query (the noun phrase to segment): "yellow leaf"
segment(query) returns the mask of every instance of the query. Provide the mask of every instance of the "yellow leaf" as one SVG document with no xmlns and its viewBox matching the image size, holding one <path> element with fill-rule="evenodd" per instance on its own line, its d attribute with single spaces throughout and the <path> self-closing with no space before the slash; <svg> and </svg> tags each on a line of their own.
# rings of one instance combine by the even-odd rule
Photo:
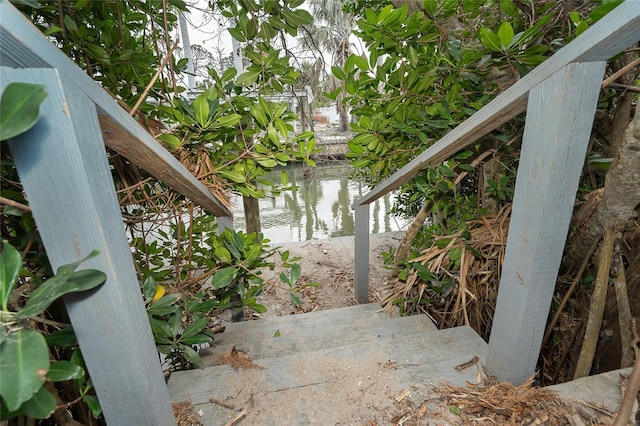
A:
<svg viewBox="0 0 640 426">
<path fill-rule="evenodd" d="M 156 302 L 158 300 L 163 297 L 166 291 L 165 287 L 161 285 L 156 286 L 156 290 L 154 296 L 152 300 L 152 303 Z"/>
</svg>

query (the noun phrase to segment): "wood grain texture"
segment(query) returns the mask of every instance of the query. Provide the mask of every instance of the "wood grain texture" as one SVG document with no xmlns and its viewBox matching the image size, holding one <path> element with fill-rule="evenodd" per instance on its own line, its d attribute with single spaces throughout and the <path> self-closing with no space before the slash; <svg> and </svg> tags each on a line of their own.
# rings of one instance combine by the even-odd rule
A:
<svg viewBox="0 0 640 426">
<path fill-rule="evenodd" d="M 535 371 L 539 352 L 568 230 L 576 194 L 589 140 L 600 89 L 599 85 L 605 70 L 606 62 L 571 63 L 534 88 L 530 95 L 505 257 L 487 359 L 487 369 L 499 379 L 520 385 Z"/>
<path fill-rule="evenodd" d="M 525 110 L 527 98 L 530 90 L 570 63 L 598 61 L 607 60 L 640 39 L 640 0 L 630 0 L 623 3 L 569 44 L 517 82 L 491 102 L 391 176 L 382 182 L 353 205 L 368 204 L 379 198 L 415 177 L 419 171 L 430 165 L 436 165 L 449 158 L 459 151 Z"/>
<path fill-rule="evenodd" d="M 57 68 L 63 82 L 76 88 L 94 102 L 98 108 L 104 133 L 104 140 L 107 145 L 134 163 L 196 203 L 215 216 L 232 216 L 227 208 L 172 155 L 117 104 L 112 97 L 77 66 L 61 51 L 53 45 L 18 11 L 8 1 L 0 2 L 0 46 L 0 65 L 15 68 Z"/>
<path fill-rule="evenodd" d="M 174 373 L 168 384 L 172 398 L 179 400 L 190 399 L 197 409 L 203 412 L 201 419 L 204 425 L 225 425 L 234 412 L 211 401 L 222 401 L 238 409 L 251 403 L 251 414 L 240 424 L 263 425 L 350 424 L 359 425 L 372 417 L 382 404 L 391 406 L 393 398 L 408 390 L 424 398 L 429 396 L 423 392 L 433 384 L 449 383 L 463 387 L 466 382 L 476 383 L 477 369 L 473 368 L 457 371 L 454 367 L 476 356 L 483 362 L 487 345 L 469 326 L 444 330 L 410 333 L 402 335 L 386 332 L 367 335 L 357 341 L 315 350 L 307 350 L 304 341 L 315 337 L 300 335 L 302 352 L 295 351 L 278 357 L 254 358 L 253 362 L 264 369 L 233 370 L 229 365 L 223 365 Z M 396 321 L 403 323 L 402 319 L 386 320 L 392 330 Z M 386 420 L 375 424 L 390 424 L 390 415 Z M 286 401 L 286 409 L 282 411 L 282 401 Z"/>
<path fill-rule="evenodd" d="M 9 146 L 51 263 L 54 268 L 76 261 L 98 248 L 100 256 L 82 264 L 81 268 L 94 268 L 102 271 L 108 276 L 105 284 L 95 290 L 65 297 L 66 306 L 107 422 L 116 425 L 170 425 L 175 423 L 167 391 L 128 244 L 125 237 L 120 211 L 95 109 L 94 103 L 72 86 L 66 85 L 56 69 L 17 69 L 0 67 L 0 89 L 14 81 L 44 84 L 49 95 L 40 108 L 41 118 L 30 131 L 9 141 Z"/>
</svg>

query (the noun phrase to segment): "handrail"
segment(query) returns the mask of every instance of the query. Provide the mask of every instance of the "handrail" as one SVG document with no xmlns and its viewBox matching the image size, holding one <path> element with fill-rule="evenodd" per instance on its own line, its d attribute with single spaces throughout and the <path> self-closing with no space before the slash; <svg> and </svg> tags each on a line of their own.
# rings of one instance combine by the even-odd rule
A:
<svg viewBox="0 0 640 426">
<path fill-rule="evenodd" d="M 370 203 L 410 180 L 425 166 L 438 164 L 521 112 L 527 111 L 505 256 L 500 275 L 499 290 L 485 364 L 488 371 L 499 379 L 521 384 L 535 371 L 547 317 L 552 299 L 591 131 L 607 60 L 640 39 L 640 0 L 627 0 L 589 29 L 413 160 L 380 184 L 355 203 L 355 295 L 359 304 L 368 301 L 369 248 L 369 217 Z"/>
<path fill-rule="evenodd" d="M 147 132 L 103 89 L 53 45 L 17 10 L 5 0 L 0 0 L 0 91 L 13 82 L 44 85 L 48 95 L 41 105 L 38 122 L 28 131 L 7 141 L 17 171 L 53 269 L 75 261 L 97 248 L 101 255 L 88 261 L 82 266 L 103 271 L 107 277 L 104 285 L 89 292 L 66 296 L 64 301 L 107 424 L 136 424 L 175 425 L 175 419 L 141 293 L 131 251 L 123 228 L 122 217 L 105 148 L 105 144 L 123 155 L 217 217 L 219 228 L 230 226 L 230 211 L 171 154 Z"/>
<path fill-rule="evenodd" d="M 95 103 L 100 114 L 104 141 L 111 148 L 197 204 L 213 215 L 220 217 L 232 217 L 229 209 L 219 200 L 200 182 L 170 153 L 145 130 L 141 127 L 139 123 L 115 102 L 113 98 L 90 77 L 78 67 L 61 51 L 48 41 L 36 27 L 32 24 L 16 9 L 6 1 L 0 3 L 0 15 L 2 19 L 0 27 L 0 66 L 16 68 L 57 68 L 63 84 L 75 87 Z"/>
<path fill-rule="evenodd" d="M 627 0 L 570 43 L 510 87 L 488 104 L 450 132 L 437 142 L 355 202 L 352 207 L 369 204 L 409 181 L 427 166 L 439 164 L 514 117 L 525 111 L 528 95 L 530 90 L 570 63 L 580 62 L 605 61 L 640 39 L 640 0 Z"/>
</svg>

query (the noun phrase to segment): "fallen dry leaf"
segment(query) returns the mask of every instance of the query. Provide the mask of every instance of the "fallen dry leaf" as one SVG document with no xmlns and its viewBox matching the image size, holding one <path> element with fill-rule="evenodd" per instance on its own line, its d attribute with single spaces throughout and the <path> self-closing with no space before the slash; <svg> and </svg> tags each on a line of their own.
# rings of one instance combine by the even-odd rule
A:
<svg viewBox="0 0 640 426">
<path fill-rule="evenodd" d="M 253 362 L 246 352 L 236 348 L 234 345 L 229 352 L 222 355 L 219 360 L 219 364 L 225 364 L 231 366 L 234 370 L 243 369 L 263 369 L 264 367 L 254 364 Z"/>
</svg>

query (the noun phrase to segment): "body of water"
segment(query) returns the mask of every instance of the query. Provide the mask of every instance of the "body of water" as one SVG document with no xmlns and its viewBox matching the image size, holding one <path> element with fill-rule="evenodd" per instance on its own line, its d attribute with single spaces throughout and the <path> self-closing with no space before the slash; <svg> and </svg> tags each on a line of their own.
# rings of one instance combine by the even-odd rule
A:
<svg viewBox="0 0 640 426">
<path fill-rule="evenodd" d="M 266 238 L 277 243 L 354 235 L 354 212 L 351 208 L 352 204 L 368 192 L 366 185 L 350 178 L 350 168 L 345 164 L 328 163 L 312 168 L 305 168 L 301 165 L 292 165 L 286 168 L 291 184 L 299 187 L 297 191 L 287 191 L 275 198 L 259 199 L 262 231 Z M 393 195 L 389 194 L 371 204 L 370 233 L 377 233 L 395 231 L 406 228 L 407 221 L 388 214 L 393 202 Z M 234 229 L 245 229 L 244 213 L 242 206 L 242 200 L 239 196 L 233 198 Z M 279 180 L 280 169 L 273 177 Z"/>
</svg>

